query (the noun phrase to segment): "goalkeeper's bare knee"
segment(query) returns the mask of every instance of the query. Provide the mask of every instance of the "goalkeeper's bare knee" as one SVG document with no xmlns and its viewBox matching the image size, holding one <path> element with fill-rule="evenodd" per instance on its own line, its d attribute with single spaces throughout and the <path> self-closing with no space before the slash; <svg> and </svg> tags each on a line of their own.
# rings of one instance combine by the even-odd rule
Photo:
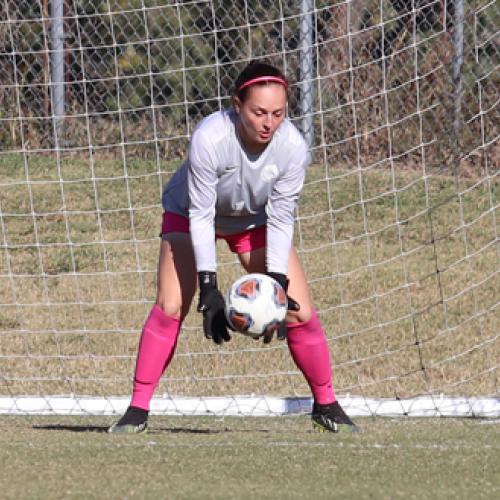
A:
<svg viewBox="0 0 500 500">
<path fill-rule="evenodd" d="M 300 311 L 288 311 L 286 318 L 286 322 L 289 324 L 302 323 L 306 323 L 311 319 L 312 315 L 312 307 L 308 304 L 304 304 L 304 306 L 300 304 Z"/>
<path fill-rule="evenodd" d="M 166 315 L 178 319 L 183 319 L 182 309 L 182 302 L 175 300 L 167 300 L 169 299 L 161 300 L 157 299 L 156 304 L 162 311 Z"/>
</svg>

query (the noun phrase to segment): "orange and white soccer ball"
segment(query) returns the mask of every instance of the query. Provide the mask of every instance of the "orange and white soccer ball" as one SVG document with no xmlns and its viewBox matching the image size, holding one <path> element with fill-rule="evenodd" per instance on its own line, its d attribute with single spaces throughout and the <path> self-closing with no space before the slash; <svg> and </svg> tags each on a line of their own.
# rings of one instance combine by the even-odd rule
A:
<svg viewBox="0 0 500 500">
<path fill-rule="evenodd" d="M 287 313 L 287 295 L 279 283 L 268 275 L 255 273 L 242 276 L 233 283 L 226 294 L 225 307 L 226 318 L 236 331 L 257 339 L 266 332 L 276 328 L 284 320 Z"/>
</svg>

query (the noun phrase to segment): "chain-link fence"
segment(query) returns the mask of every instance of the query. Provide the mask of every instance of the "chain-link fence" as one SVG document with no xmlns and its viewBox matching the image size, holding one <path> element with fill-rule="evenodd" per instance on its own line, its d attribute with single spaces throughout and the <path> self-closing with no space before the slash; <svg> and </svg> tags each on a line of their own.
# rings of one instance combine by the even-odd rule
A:
<svg viewBox="0 0 500 500">
<path fill-rule="evenodd" d="M 448 159 L 467 155 L 493 142 L 498 135 L 497 107 L 500 48 L 498 36 L 499 5 L 487 0 L 465 2 L 436 0 L 305 1 L 255 1 L 66 0 L 3 1 L 0 28 L 0 142 L 3 151 L 51 150 L 56 147 L 86 154 L 90 148 L 112 154 L 121 154 L 114 146 L 126 144 L 132 153 L 151 154 L 188 135 L 197 119 L 228 104 L 234 77 L 249 59 L 265 57 L 282 67 L 291 81 L 290 116 L 297 119 L 307 115 L 310 121 L 298 120 L 303 128 L 313 126 L 314 147 L 322 146 L 331 160 L 347 166 L 383 155 L 405 155 L 421 142 L 434 144 L 427 153 L 427 163 L 442 166 Z M 493 155 L 494 147 L 483 150 Z"/>
</svg>

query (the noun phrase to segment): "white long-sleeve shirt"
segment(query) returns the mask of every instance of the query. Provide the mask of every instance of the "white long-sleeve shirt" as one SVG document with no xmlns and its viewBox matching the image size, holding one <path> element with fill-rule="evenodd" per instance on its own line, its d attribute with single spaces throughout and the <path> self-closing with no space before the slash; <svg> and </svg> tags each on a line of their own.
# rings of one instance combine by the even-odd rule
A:
<svg viewBox="0 0 500 500">
<path fill-rule="evenodd" d="M 294 223 L 294 213 L 310 159 L 307 144 L 295 126 L 287 118 L 282 122 L 265 150 L 257 155 L 248 155 L 241 143 L 236 129 L 237 115 L 233 108 L 211 114 L 199 123 L 192 135 L 187 159 L 172 177 L 164 190 L 162 200 L 164 209 L 189 218 L 197 271 L 216 271 L 215 234 L 222 235 L 234 234 L 267 224 L 266 264 L 268 272 L 287 273 L 288 257 L 292 242 Z"/>
</svg>

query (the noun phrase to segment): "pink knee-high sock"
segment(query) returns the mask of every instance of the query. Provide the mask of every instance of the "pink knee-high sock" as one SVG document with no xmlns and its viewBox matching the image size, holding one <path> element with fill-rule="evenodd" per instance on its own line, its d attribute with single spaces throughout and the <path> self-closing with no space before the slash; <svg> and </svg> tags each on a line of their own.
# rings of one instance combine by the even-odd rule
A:
<svg viewBox="0 0 500 500">
<path fill-rule="evenodd" d="M 322 404 L 329 404 L 336 400 L 332 382 L 332 366 L 330 358 L 328 343 L 319 319 L 315 310 L 313 308 L 310 320 L 306 322 L 288 324 L 287 338 L 288 346 L 295 363 L 305 377 L 312 391 L 315 402 Z"/>
<path fill-rule="evenodd" d="M 161 376 L 171 360 L 174 353 L 181 324 L 180 320 L 174 317 L 166 315 L 159 306 L 154 305 L 144 325 L 138 349 L 131 406 L 149 410 L 150 402 Z"/>
</svg>

